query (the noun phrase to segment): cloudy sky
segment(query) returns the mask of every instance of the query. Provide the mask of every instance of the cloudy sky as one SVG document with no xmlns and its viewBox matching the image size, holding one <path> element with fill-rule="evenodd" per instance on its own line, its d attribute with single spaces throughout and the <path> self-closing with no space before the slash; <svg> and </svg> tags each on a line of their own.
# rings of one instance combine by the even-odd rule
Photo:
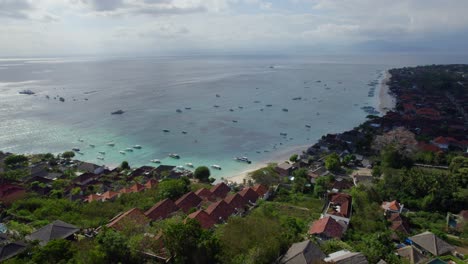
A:
<svg viewBox="0 0 468 264">
<path fill-rule="evenodd" d="M 149 54 L 159 55 L 212 53 L 217 54 L 279 53 L 376 52 L 382 51 L 427 52 L 468 52 L 468 0 L 0 0 L 0 56 L 26 56 Z"/>
</svg>

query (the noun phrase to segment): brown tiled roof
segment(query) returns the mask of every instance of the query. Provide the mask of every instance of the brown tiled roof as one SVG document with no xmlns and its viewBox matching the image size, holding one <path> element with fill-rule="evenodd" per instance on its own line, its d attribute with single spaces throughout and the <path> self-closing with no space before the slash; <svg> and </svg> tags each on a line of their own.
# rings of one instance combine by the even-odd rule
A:
<svg viewBox="0 0 468 264">
<path fill-rule="evenodd" d="M 202 199 L 193 192 L 188 192 L 177 200 L 175 203 L 180 209 L 186 213 L 192 208 L 196 208 L 202 201 Z"/>
<path fill-rule="evenodd" d="M 90 194 L 92 195 L 88 195 L 85 199 L 86 202 L 100 201 L 104 198 L 100 195 L 94 194 Z"/>
<path fill-rule="evenodd" d="M 141 184 L 137 183 L 136 183 L 129 188 L 134 192 L 139 192 L 144 190 L 145 188 L 145 186 Z"/>
<path fill-rule="evenodd" d="M 254 191 L 251 187 L 246 187 L 248 188 L 245 188 L 239 192 L 238 193 L 245 199 L 250 202 L 255 203 L 259 197 L 258 193 Z"/>
<path fill-rule="evenodd" d="M 103 199 L 108 200 L 112 199 L 120 194 L 117 192 L 111 191 L 107 191 L 105 192 L 101 195 Z"/>
<path fill-rule="evenodd" d="M 204 199 L 209 200 L 211 200 L 212 194 L 210 190 L 206 188 L 202 188 L 198 190 L 194 193 L 197 194 L 200 198 Z"/>
<path fill-rule="evenodd" d="M 229 192 L 231 190 L 229 186 L 228 186 L 223 182 L 220 183 L 212 187 L 210 191 L 211 191 L 212 195 L 219 198 L 224 198 Z"/>
<path fill-rule="evenodd" d="M 322 235 L 329 238 L 335 238 L 339 239 L 342 237 L 344 230 L 343 226 L 340 225 L 336 220 L 331 217 L 324 217 L 314 222 L 310 228 L 308 233 L 312 235 Z"/>
<path fill-rule="evenodd" d="M 117 230 L 122 230 L 127 226 L 143 226 L 149 223 L 150 219 L 147 217 L 145 215 L 141 210 L 137 208 L 133 208 L 112 219 L 111 220 L 109 224 L 107 224 L 107 227 L 116 229 Z"/>
<path fill-rule="evenodd" d="M 235 210 L 223 200 L 220 200 L 220 201 L 213 203 L 205 210 L 212 218 L 218 222 L 226 221 L 228 217 L 233 214 Z"/>
<path fill-rule="evenodd" d="M 436 256 L 438 256 L 443 255 L 452 251 L 456 248 L 454 247 L 430 232 L 427 231 L 420 234 L 410 237 L 409 239 L 422 248 L 427 251 Z"/>
<path fill-rule="evenodd" d="M 402 257 L 408 259 L 410 263 L 414 264 L 418 264 L 425 263 L 427 260 L 427 258 L 415 248 L 412 246 L 408 246 L 404 247 L 397 249 L 397 254 Z"/>
<path fill-rule="evenodd" d="M 149 179 L 145 184 L 145 188 L 147 189 L 151 189 L 157 187 L 158 185 L 158 181 L 154 179 Z"/>
<path fill-rule="evenodd" d="M 340 210 L 339 212 L 335 211 L 337 212 L 329 213 L 331 214 L 344 217 L 349 218 L 351 214 L 351 205 L 352 199 L 350 195 L 342 193 L 330 193 L 328 196 L 330 202 L 334 204 L 334 205 L 338 205 L 340 206 Z"/>
<path fill-rule="evenodd" d="M 135 192 L 132 190 L 134 189 L 123 187 L 125 188 L 120 189 L 119 192 L 121 194 L 126 194 Z"/>
<path fill-rule="evenodd" d="M 201 227 L 205 229 L 209 229 L 216 224 L 216 222 L 209 214 L 202 210 L 199 210 L 195 212 L 189 215 L 188 214 L 188 218 L 191 218 L 196 220 L 200 223 Z"/>
<path fill-rule="evenodd" d="M 232 194 L 227 196 L 224 200 L 227 204 L 229 204 L 232 208 L 237 209 L 243 209 L 247 204 L 249 202 L 238 193 L 235 194 Z"/>
<path fill-rule="evenodd" d="M 173 201 L 169 199 L 165 199 L 165 200 L 160 201 L 157 203 L 155 205 L 145 212 L 145 215 L 153 220 L 158 220 L 167 218 L 169 215 L 173 213 L 179 209 Z"/>
<path fill-rule="evenodd" d="M 261 184 L 257 184 L 252 187 L 253 190 L 258 193 L 260 197 L 262 197 L 268 192 L 268 188 L 265 186 Z"/>
</svg>

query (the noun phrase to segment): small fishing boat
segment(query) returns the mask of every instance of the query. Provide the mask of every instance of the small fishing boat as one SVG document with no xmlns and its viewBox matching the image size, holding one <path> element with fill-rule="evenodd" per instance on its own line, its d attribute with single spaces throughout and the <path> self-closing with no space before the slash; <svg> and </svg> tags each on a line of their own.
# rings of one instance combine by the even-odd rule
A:
<svg viewBox="0 0 468 264">
<path fill-rule="evenodd" d="M 126 154 L 126 152 L 124 151 L 119 151 L 120 154 Z"/>
<path fill-rule="evenodd" d="M 151 160 L 150 161 L 150 162 L 155 163 L 160 163 L 162 162 L 158 159 L 153 159 Z"/>
<path fill-rule="evenodd" d="M 192 108 L 190 107 L 185 107 L 186 110 L 190 110 Z"/>
<path fill-rule="evenodd" d="M 186 163 L 185 165 L 188 167 L 192 168 L 195 166 L 191 163 Z"/>
<path fill-rule="evenodd" d="M 221 170 L 222 169 L 221 166 L 215 164 L 210 166 L 212 167 L 212 168 L 217 170 Z"/>
<path fill-rule="evenodd" d="M 141 149 L 143 147 L 140 145 L 134 145 L 133 148 L 137 149 Z"/>
<path fill-rule="evenodd" d="M 181 109 L 177 109 L 176 112 L 178 113 L 182 113 L 182 110 Z"/>
<path fill-rule="evenodd" d="M 125 151 L 129 152 L 133 152 L 133 149 L 131 148 L 126 148 Z"/>
<path fill-rule="evenodd" d="M 187 134 L 189 132 L 185 131 L 182 131 L 182 134 Z"/>
<path fill-rule="evenodd" d="M 310 128 L 312 127 L 309 125 L 305 125 L 305 127 Z"/>
<path fill-rule="evenodd" d="M 283 108 L 282 111 L 284 112 L 288 112 L 288 109 L 287 108 Z"/>
<path fill-rule="evenodd" d="M 233 123 L 237 123 L 239 121 L 235 120 L 232 120 Z"/>
<path fill-rule="evenodd" d="M 81 139 L 78 139 L 79 142 L 83 142 L 84 140 L 80 138 Z"/>
<path fill-rule="evenodd" d="M 219 105 L 214 105 L 215 108 L 219 108 Z"/>
<path fill-rule="evenodd" d="M 221 96 L 218 94 L 216 94 L 216 97 L 219 98 Z"/>
<path fill-rule="evenodd" d="M 175 159 L 180 159 L 180 156 L 179 155 L 174 153 L 170 153 L 168 156 Z"/>
<path fill-rule="evenodd" d="M 246 157 L 237 157 L 233 159 L 240 162 L 244 162 L 250 164 L 251 164 L 251 161 Z"/>
<path fill-rule="evenodd" d="M 281 132 L 280 135 L 283 136 L 287 136 L 287 133 Z"/>
<path fill-rule="evenodd" d="M 267 104 L 266 107 L 272 107 L 272 104 Z"/>
<path fill-rule="evenodd" d="M 99 151 L 98 153 L 102 155 L 103 155 L 107 154 L 103 151 Z"/>
<path fill-rule="evenodd" d="M 102 160 L 104 160 L 104 157 L 100 156 L 98 156 L 97 159 Z"/>
<path fill-rule="evenodd" d="M 116 145 L 114 144 L 116 143 L 110 142 L 108 143 L 107 144 L 107 145 L 112 147 Z"/>
<path fill-rule="evenodd" d="M 168 133 L 171 131 L 167 129 L 164 129 L 163 132 Z"/>
<path fill-rule="evenodd" d="M 71 149 L 74 151 L 77 152 L 81 151 L 80 150 L 80 149 L 76 147 L 75 147 Z"/>
<path fill-rule="evenodd" d="M 124 111 L 122 110 L 118 110 L 110 113 L 112 114 L 110 115 L 120 115 L 124 113 Z"/>
<path fill-rule="evenodd" d="M 93 144 L 89 144 L 90 147 L 94 148 L 96 146 Z"/>
</svg>

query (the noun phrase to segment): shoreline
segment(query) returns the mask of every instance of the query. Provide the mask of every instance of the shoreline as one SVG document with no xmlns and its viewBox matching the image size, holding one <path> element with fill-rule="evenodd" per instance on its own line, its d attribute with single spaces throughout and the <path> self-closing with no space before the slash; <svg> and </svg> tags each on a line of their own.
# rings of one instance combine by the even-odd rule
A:
<svg viewBox="0 0 468 264">
<path fill-rule="evenodd" d="M 380 112 L 384 115 L 389 111 L 394 109 L 396 104 L 396 99 L 389 92 L 390 90 L 388 84 L 387 84 L 392 76 L 388 70 L 386 70 L 383 77 L 380 81 L 379 88 L 379 102 L 378 107 Z"/>
<path fill-rule="evenodd" d="M 229 176 L 223 177 L 224 180 L 231 183 L 243 184 L 244 180 L 249 180 L 248 174 L 256 170 L 266 167 L 270 163 L 288 161 L 291 155 L 296 154 L 300 155 L 312 145 L 308 144 L 306 145 L 300 145 L 292 147 L 276 153 L 274 157 L 268 160 L 261 161 L 254 165 L 254 167 L 242 171 Z"/>
</svg>

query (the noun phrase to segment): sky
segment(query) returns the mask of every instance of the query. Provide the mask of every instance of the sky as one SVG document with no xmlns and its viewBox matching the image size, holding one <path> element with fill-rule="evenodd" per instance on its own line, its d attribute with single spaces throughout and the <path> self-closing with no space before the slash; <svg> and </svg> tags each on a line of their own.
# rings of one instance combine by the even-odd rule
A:
<svg viewBox="0 0 468 264">
<path fill-rule="evenodd" d="M 246 54 L 372 52 L 468 52 L 468 0 L 0 0 L 0 57 L 80 55 L 119 55 L 142 54 L 162 55 L 193 54 Z"/>
</svg>

